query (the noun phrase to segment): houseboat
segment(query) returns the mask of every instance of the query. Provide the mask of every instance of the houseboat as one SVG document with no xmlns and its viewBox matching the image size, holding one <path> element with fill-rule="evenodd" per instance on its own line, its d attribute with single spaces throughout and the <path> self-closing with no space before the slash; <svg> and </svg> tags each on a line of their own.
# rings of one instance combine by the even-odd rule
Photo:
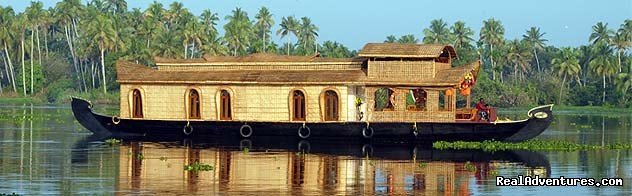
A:
<svg viewBox="0 0 632 196">
<path fill-rule="evenodd" d="M 495 110 L 491 108 L 487 120 L 480 120 L 477 110 L 471 108 L 470 97 L 480 70 L 480 62 L 476 61 L 466 65 L 453 67 L 452 62 L 457 56 L 455 49 L 448 45 L 430 45 L 383 43 L 368 43 L 354 58 L 329 58 L 316 56 L 289 56 L 273 54 L 257 53 L 245 56 L 206 56 L 196 59 L 175 59 L 155 58 L 155 67 L 122 61 L 116 62 L 117 80 L 120 85 L 120 115 L 110 116 L 93 113 L 91 102 L 78 98 L 72 97 L 72 110 L 80 124 L 95 133 L 197 137 L 233 135 L 244 138 L 263 136 L 293 136 L 305 139 L 312 137 L 359 138 L 367 139 L 392 138 L 430 141 L 443 140 L 483 140 L 520 141 L 533 138 L 545 130 L 552 121 L 552 104 L 529 109 L 527 119 L 516 121 L 500 121 L 496 119 Z M 463 108 L 457 108 L 457 97 L 467 102 Z"/>
</svg>

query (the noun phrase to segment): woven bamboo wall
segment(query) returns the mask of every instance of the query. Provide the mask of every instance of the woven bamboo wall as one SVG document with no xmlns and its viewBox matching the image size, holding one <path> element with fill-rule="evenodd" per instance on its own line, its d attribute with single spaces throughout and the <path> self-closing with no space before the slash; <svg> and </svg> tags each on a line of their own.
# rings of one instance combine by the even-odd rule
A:
<svg viewBox="0 0 632 196">
<path fill-rule="evenodd" d="M 451 68 L 451 64 L 447 63 L 445 63 L 435 62 L 436 70 L 437 72 L 443 70 L 449 69 Z"/>
<path fill-rule="evenodd" d="M 328 64 L 301 64 L 293 65 L 286 63 L 267 63 L 265 64 L 250 64 L 228 65 L 224 64 L 220 65 L 159 65 L 158 68 L 159 70 L 172 71 L 204 71 L 227 70 L 357 70 L 361 69 L 361 63 L 350 63 Z"/>
<path fill-rule="evenodd" d="M 323 117 L 321 106 L 320 95 L 326 90 L 330 89 L 337 92 L 340 100 L 340 120 L 344 122 L 347 118 L 348 88 L 345 86 L 308 86 L 298 87 L 271 85 L 243 86 L 220 86 L 212 85 L 198 86 L 176 85 L 137 85 L 121 84 L 120 116 L 129 118 L 131 115 L 130 103 L 132 98 L 128 95 L 135 89 L 141 89 L 143 101 L 143 113 L 145 119 L 186 119 L 187 115 L 186 102 L 186 95 L 189 89 L 198 89 L 201 99 L 201 116 L 202 120 L 218 120 L 217 108 L 218 102 L 218 94 L 222 89 L 226 89 L 231 93 L 233 120 L 238 121 L 267 121 L 282 122 L 290 120 L 290 93 L 294 90 L 301 90 L 306 94 L 307 122 L 320 122 Z"/>
<path fill-rule="evenodd" d="M 455 122 L 455 111 L 440 111 L 438 101 L 439 103 L 439 91 L 427 89 L 427 94 L 426 111 L 406 111 L 406 96 L 409 90 L 407 89 L 394 89 L 396 94 L 394 108 L 392 111 L 374 111 L 375 99 L 375 92 L 379 87 L 367 87 L 365 97 L 366 95 L 368 114 L 368 120 L 372 122 Z"/>
<path fill-rule="evenodd" d="M 431 61 L 368 61 L 368 78 L 374 80 L 391 81 L 395 80 L 412 81 L 421 81 L 433 78 L 435 73 L 434 68 L 434 61 L 430 60 Z"/>
</svg>

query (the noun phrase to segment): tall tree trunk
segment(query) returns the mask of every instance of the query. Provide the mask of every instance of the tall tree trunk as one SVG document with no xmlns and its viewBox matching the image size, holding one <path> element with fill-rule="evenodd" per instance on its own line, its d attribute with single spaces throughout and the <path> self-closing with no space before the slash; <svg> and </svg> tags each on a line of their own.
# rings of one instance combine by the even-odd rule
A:
<svg viewBox="0 0 632 196">
<path fill-rule="evenodd" d="M 7 81 L 9 84 L 10 86 L 10 82 L 11 83 L 9 70 L 10 70 L 7 62 L 5 58 L 4 57 L 4 53 L 0 53 L 3 56 L 0 56 L 1 59 L 2 57 L 3 63 L 5 66 L 5 72 L 7 76 Z M 0 80 L 0 84 L 2 82 L 1 78 Z M 1 87 L 0 87 L 1 90 L 3 88 Z"/>
<path fill-rule="evenodd" d="M 31 48 L 29 56 L 30 58 L 30 94 L 33 94 L 34 90 L 34 61 L 33 55 L 34 53 L 34 34 L 33 36 L 34 30 L 32 30 L 36 27 L 33 26 L 33 28 L 31 31 L 32 32 L 31 39 Z"/>
<path fill-rule="evenodd" d="M 40 40 L 39 33 L 39 27 L 37 27 L 36 30 L 37 41 L 38 55 L 39 65 L 42 66 L 42 60 Z"/>
<path fill-rule="evenodd" d="M 67 41 L 73 62 L 73 67 L 75 71 L 76 75 L 74 76 L 78 79 L 76 80 L 80 80 L 79 75 L 77 64 L 76 56 L 75 55 L 73 46 L 72 41 L 72 33 L 69 26 L 65 24 L 64 28 Z M 79 85 L 80 87 L 80 91 L 81 89 L 81 85 Z"/>
<path fill-rule="evenodd" d="M 617 51 L 618 62 L 619 68 L 619 73 L 623 72 L 622 71 L 621 58 L 621 51 Z"/>
<path fill-rule="evenodd" d="M 91 62 L 91 71 L 92 85 L 92 89 L 96 88 L 95 87 L 95 71 L 96 73 L 95 69 L 94 62 Z"/>
<path fill-rule="evenodd" d="M 288 35 L 288 37 L 287 40 L 288 38 L 287 45 L 287 55 L 291 54 L 290 53 L 290 39 Z"/>
<path fill-rule="evenodd" d="M 561 105 L 562 95 L 562 94 L 564 87 L 566 77 L 566 73 L 565 73 L 563 78 L 562 85 L 561 84 L 558 100 L 558 104 Z"/>
<path fill-rule="evenodd" d="M 539 60 L 537 53 L 537 51 L 535 47 L 533 49 L 535 58 L 536 60 L 536 62 L 538 70 L 538 75 L 541 71 Z"/>
<path fill-rule="evenodd" d="M 603 78 L 603 92 L 602 105 L 605 104 L 606 98 L 606 77 L 604 73 Z"/>
<path fill-rule="evenodd" d="M 192 51 L 190 55 L 190 59 L 193 59 L 194 57 L 195 46 L 195 42 L 196 41 L 192 42 L 192 48 L 191 49 Z"/>
<path fill-rule="evenodd" d="M 47 33 L 48 35 L 47 30 L 48 28 L 44 29 L 46 30 L 44 33 L 44 44 L 45 48 L 46 58 L 48 58 L 49 52 L 48 48 Z"/>
<path fill-rule="evenodd" d="M 102 67 L 101 65 L 102 71 L 102 79 L 103 79 L 102 81 L 104 94 L 107 94 L 106 83 L 105 73 L 104 56 L 104 49 L 101 49 L 101 63 Z"/>
<path fill-rule="evenodd" d="M 262 50 L 264 54 L 266 51 L 266 31 L 264 27 L 263 34 L 263 50 Z"/>
<path fill-rule="evenodd" d="M 25 63 L 25 54 L 24 37 L 25 39 L 24 35 L 22 36 L 21 37 L 21 41 L 20 39 L 21 44 L 22 64 L 22 71 L 21 69 L 22 75 L 22 79 L 23 95 L 25 96 L 27 95 L 26 90 L 26 82 Z"/>
<path fill-rule="evenodd" d="M 187 54 L 188 50 L 188 44 L 185 43 L 184 46 L 184 59 L 187 59 L 187 56 L 188 52 Z"/>
<path fill-rule="evenodd" d="M 9 69 L 11 76 L 11 81 L 14 92 L 17 93 L 16 80 L 15 81 L 14 67 L 13 67 L 9 52 L 6 42 L 7 41 L 4 41 L 4 45 L 5 53 L 9 66 L 10 70 Z"/>
<path fill-rule="evenodd" d="M 493 50 L 494 52 L 493 48 L 493 44 L 490 44 L 490 62 L 493 70 L 495 67 L 493 59 Z M 496 80 L 495 75 L 493 79 Z M 501 73 L 500 73 L 501 75 L 503 74 Z"/>
</svg>

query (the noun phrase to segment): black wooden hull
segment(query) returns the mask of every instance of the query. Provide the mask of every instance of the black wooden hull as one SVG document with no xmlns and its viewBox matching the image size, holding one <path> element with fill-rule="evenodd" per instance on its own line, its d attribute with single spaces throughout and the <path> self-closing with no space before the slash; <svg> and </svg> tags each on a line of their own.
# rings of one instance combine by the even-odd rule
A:
<svg viewBox="0 0 632 196">
<path fill-rule="evenodd" d="M 455 122 L 448 123 L 430 122 L 419 122 L 415 123 L 407 122 L 307 122 L 251 122 L 229 121 L 202 121 L 168 120 L 124 119 L 97 114 L 92 111 L 92 106 L 88 101 L 72 97 L 72 104 L 73 113 L 78 122 L 92 132 L 99 135 L 122 135 L 180 137 L 196 138 L 201 137 L 224 136 L 247 137 L 270 136 L 295 136 L 303 139 L 312 138 L 352 138 L 375 139 L 390 139 L 420 141 L 454 141 L 458 140 L 469 141 L 475 141 L 492 140 L 514 142 L 530 139 L 540 134 L 549 126 L 553 118 L 551 105 L 537 107 L 529 111 L 529 118 L 520 121 L 489 123 Z"/>
</svg>

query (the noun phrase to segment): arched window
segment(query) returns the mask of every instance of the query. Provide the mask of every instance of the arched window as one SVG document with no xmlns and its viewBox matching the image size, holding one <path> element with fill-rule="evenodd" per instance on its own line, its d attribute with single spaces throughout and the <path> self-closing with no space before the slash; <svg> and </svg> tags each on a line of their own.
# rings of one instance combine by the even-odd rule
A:
<svg viewBox="0 0 632 196">
<path fill-rule="evenodd" d="M 200 111 L 200 98 L 199 94 L 197 90 L 191 89 L 189 92 L 189 118 L 192 119 L 199 119 L 201 118 Z"/>
<path fill-rule="evenodd" d="M 143 118 L 143 114 L 142 99 L 140 90 L 136 89 L 134 89 L 132 93 L 132 109 L 133 107 L 132 114 L 133 114 L 132 117 L 135 118 Z"/>
<path fill-rule="evenodd" d="M 325 121 L 338 121 L 339 119 L 339 101 L 338 96 L 336 92 L 332 90 L 329 90 L 325 92 L 324 98 L 325 106 L 324 104 L 325 113 L 324 118 L 325 116 Z"/>
<path fill-rule="evenodd" d="M 296 90 L 294 92 L 293 90 L 292 105 L 292 110 L 293 108 L 292 115 L 292 120 L 295 121 L 305 121 L 306 119 L 306 111 L 305 96 L 302 91 Z"/>
<path fill-rule="evenodd" d="M 226 90 L 222 90 L 220 93 L 220 120 L 232 120 L 231 104 L 231 100 L 230 93 Z"/>
</svg>

